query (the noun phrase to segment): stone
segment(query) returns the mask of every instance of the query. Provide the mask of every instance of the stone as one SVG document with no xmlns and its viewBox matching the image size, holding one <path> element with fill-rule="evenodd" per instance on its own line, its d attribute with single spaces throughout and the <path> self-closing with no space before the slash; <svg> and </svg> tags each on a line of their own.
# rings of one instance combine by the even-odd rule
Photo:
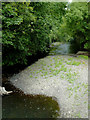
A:
<svg viewBox="0 0 90 120">
<path fill-rule="evenodd" d="M 6 92 L 5 87 L 1 87 L 0 85 L 0 95 L 7 95 L 13 92 L 14 91 L 7 91 Z"/>
<path fill-rule="evenodd" d="M 90 53 L 89 53 L 86 51 L 79 51 L 75 54 L 80 55 L 84 55 L 88 56 Z"/>
</svg>

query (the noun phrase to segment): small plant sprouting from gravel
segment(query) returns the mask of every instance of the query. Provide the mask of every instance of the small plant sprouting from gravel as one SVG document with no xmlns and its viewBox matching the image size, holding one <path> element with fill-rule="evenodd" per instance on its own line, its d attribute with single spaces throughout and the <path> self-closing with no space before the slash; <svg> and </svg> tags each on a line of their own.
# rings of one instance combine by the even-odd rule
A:
<svg viewBox="0 0 90 120">
<path fill-rule="evenodd" d="M 88 88 L 88 84 L 82 83 L 82 86 L 84 86 L 84 88 Z"/>
<path fill-rule="evenodd" d="M 60 77 L 62 79 L 64 79 L 64 75 L 62 73 Z"/>
<path fill-rule="evenodd" d="M 55 76 L 60 73 L 61 70 L 60 69 L 56 69 L 53 73 L 54 76 L 55 74 Z"/>
<path fill-rule="evenodd" d="M 64 75 L 66 75 L 66 79 L 71 83 L 72 83 L 78 78 L 76 78 L 78 75 L 76 72 L 72 73 L 69 71 L 69 72 Z"/>
<path fill-rule="evenodd" d="M 66 72 L 67 70 L 68 69 L 64 66 L 66 65 L 62 65 L 60 69 L 62 71 Z"/>
<path fill-rule="evenodd" d="M 73 59 L 72 57 L 67 59 L 70 61 L 74 60 Z"/>
<path fill-rule="evenodd" d="M 67 79 L 71 79 L 72 77 L 72 76 L 71 72 L 67 72 L 69 73 L 66 73 L 66 77 Z"/>
<path fill-rule="evenodd" d="M 75 94 L 74 99 L 78 100 L 77 99 L 80 97 L 76 94 Z"/>
<path fill-rule="evenodd" d="M 75 61 L 67 61 L 65 62 L 69 65 L 74 65 L 78 66 L 82 63 L 77 61 L 73 60 Z"/>
<path fill-rule="evenodd" d="M 67 90 L 73 91 L 73 88 L 69 86 L 68 88 L 67 86 Z"/>
<path fill-rule="evenodd" d="M 37 79 L 39 77 L 36 76 L 35 78 Z"/>
<path fill-rule="evenodd" d="M 73 94 L 73 92 L 70 92 L 69 95 L 69 99 Z"/>
<path fill-rule="evenodd" d="M 34 76 L 30 75 L 30 79 L 31 78 Z"/>
<path fill-rule="evenodd" d="M 75 81 L 74 77 L 73 79 L 69 79 L 68 82 L 72 84 L 73 84 L 74 80 Z"/>
<path fill-rule="evenodd" d="M 77 104 L 75 105 L 78 106 L 81 104 L 79 103 Z"/>
<path fill-rule="evenodd" d="M 53 63 L 51 63 L 50 66 L 53 66 Z"/>
<path fill-rule="evenodd" d="M 40 71 L 35 72 L 38 74 Z"/>
<path fill-rule="evenodd" d="M 83 58 L 87 60 L 88 60 L 88 56 L 83 55 L 79 55 L 78 58 Z"/>
<path fill-rule="evenodd" d="M 48 75 L 48 73 L 49 72 L 45 71 L 43 72 L 44 76 Z"/>
<path fill-rule="evenodd" d="M 76 117 L 81 118 L 81 115 L 79 111 L 75 116 Z"/>
</svg>

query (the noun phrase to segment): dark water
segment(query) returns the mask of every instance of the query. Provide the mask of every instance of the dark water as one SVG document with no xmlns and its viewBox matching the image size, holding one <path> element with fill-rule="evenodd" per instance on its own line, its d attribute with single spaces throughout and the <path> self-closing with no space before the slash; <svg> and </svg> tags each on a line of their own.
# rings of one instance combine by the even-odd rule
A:
<svg viewBox="0 0 90 120">
<path fill-rule="evenodd" d="M 15 90 L 13 94 L 7 96 L 3 96 L 2 101 L 2 117 L 5 118 L 57 118 L 59 115 L 59 106 L 58 104 L 53 98 L 40 95 L 32 96 L 34 95 L 25 95 L 21 92 L 20 92 L 17 90 Z"/>
</svg>

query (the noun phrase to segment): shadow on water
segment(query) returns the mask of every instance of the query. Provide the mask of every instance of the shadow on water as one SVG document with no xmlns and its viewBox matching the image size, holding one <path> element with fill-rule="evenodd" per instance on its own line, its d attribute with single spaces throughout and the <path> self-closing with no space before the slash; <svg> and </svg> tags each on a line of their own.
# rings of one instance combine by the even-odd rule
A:
<svg viewBox="0 0 90 120">
<path fill-rule="evenodd" d="M 5 118 L 57 118 L 59 115 L 59 111 L 60 111 L 58 103 L 51 97 L 47 97 L 42 95 L 26 95 L 24 94 L 20 91 L 9 84 L 8 83 L 8 87 L 6 87 L 6 90 L 10 90 L 14 89 L 13 92 L 14 90 L 13 94 L 7 96 L 3 96 L 2 99 L 2 117 Z M 5 86 L 7 85 L 2 85 Z"/>
</svg>

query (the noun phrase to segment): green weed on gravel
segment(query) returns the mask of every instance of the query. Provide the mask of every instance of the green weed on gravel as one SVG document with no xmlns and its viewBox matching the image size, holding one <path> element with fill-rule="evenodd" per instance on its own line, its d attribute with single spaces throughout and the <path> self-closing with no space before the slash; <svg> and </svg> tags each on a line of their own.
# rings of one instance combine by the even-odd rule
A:
<svg viewBox="0 0 90 120">
<path fill-rule="evenodd" d="M 81 115 L 79 111 L 75 116 L 76 117 L 81 118 Z"/>
<path fill-rule="evenodd" d="M 30 75 L 30 79 L 31 78 L 34 76 Z"/>
<path fill-rule="evenodd" d="M 69 99 L 73 94 L 73 92 L 70 92 L 69 95 Z"/>
<path fill-rule="evenodd" d="M 63 79 L 64 79 L 64 75 L 61 74 L 60 78 Z"/>
<path fill-rule="evenodd" d="M 66 72 L 66 77 L 67 79 L 71 79 L 72 77 L 72 76 L 71 72 L 67 73 Z"/>
<path fill-rule="evenodd" d="M 69 65 L 74 65 L 78 66 L 82 63 L 81 62 L 75 61 L 67 61 L 65 62 Z"/>
<path fill-rule="evenodd" d="M 62 61 L 58 61 L 60 62 L 55 62 L 55 68 L 58 67 L 63 64 Z"/>
<path fill-rule="evenodd" d="M 77 99 L 80 97 L 76 94 L 75 94 L 74 99 L 78 100 Z"/>
<path fill-rule="evenodd" d="M 83 58 L 87 60 L 88 60 L 88 56 L 83 55 L 79 55 L 78 58 Z"/>
<path fill-rule="evenodd" d="M 82 86 L 84 86 L 84 88 L 88 88 L 88 84 L 82 83 Z"/>
<path fill-rule="evenodd" d="M 66 72 L 67 70 L 68 69 L 64 66 L 66 65 L 62 65 L 60 69 L 62 71 Z"/>
<path fill-rule="evenodd" d="M 53 63 L 51 63 L 50 66 L 53 66 Z"/>
<path fill-rule="evenodd" d="M 73 79 L 69 79 L 68 81 L 69 83 L 73 83 L 75 81 L 74 77 Z"/>
<path fill-rule="evenodd" d="M 68 60 L 72 61 L 74 59 L 72 58 L 68 58 Z"/>
<path fill-rule="evenodd" d="M 54 71 L 53 74 L 53 75 L 57 76 L 56 75 L 60 73 L 60 71 L 62 70 L 58 69 Z"/>
<path fill-rule="evenodd" d="M 90 109 L 90 104 L 88 104 L 88 109 Z"/>
<path fill-rule="evenodd" d="M 43 72 L 44 76 L 48 75 L 48 73 L 49 72 L 45 71 Z"/>
<path fill-rule="evenodd" d="M 77 78 L 75 77 L 78 75 L 75 71 L 74 73 L 69 72 L 65 74 L 65 76 L 69 83 L 73 84 L 74 82 Z"/>
<path fill-rule="evenodd" d="M 51 68 L 49 68 L 50 72 L 50 74 L 54 74 L 53 73 L 55 70 Z"/>
</svg>

